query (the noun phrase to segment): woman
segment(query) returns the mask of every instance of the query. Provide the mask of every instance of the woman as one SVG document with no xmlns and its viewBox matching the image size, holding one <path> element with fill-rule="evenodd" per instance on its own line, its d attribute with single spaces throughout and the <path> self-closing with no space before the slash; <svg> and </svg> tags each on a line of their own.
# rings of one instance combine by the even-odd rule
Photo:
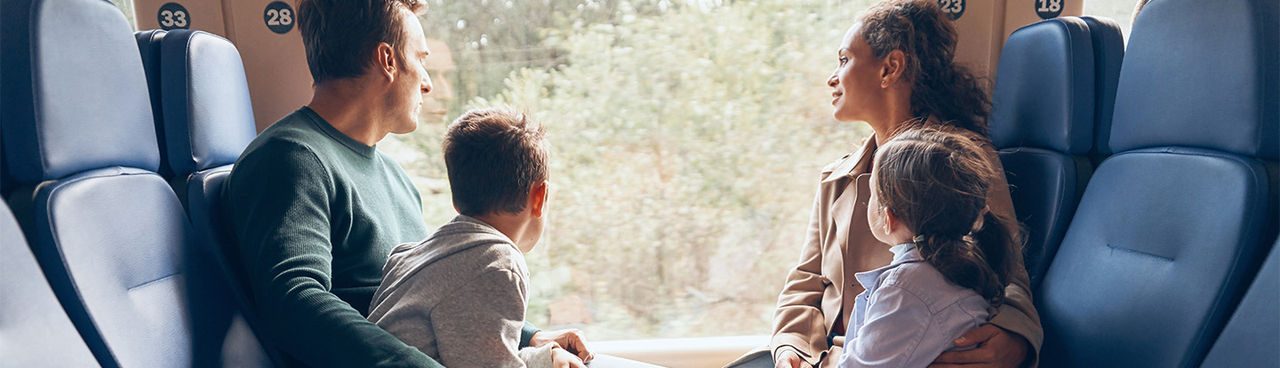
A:
<svg viewBox="0 0 1280 368">
<path fill-rule="evenodd" d="M 1004 171 L 987 137 L 986 120 L 991 102 L 974 76 L 953 62 L 957 33 L 933 0 L 887 0 L 872 7 L 847 32 L 838 51 L 839 65 L 827 83 L 833 90 L 833 115 L 839 121 L 866 121 L 875 132 L 857 151 L 823 168 L 806 239 L 798 265 L 791 271 L 779 297 L 772 339 L 768 349 L 754 352 L 729 365 L 740 367 L 769 367 L 834 366 L 842 350 L 843 338 L 855 298 L 863 290 L 851 275 L 890 264 L 892 256 L 867 227 L 868 183 L 876 148 L 898 132 L 918 127 L 932 127 L 962 134 L 982 145 L 986 157 L 999 174 Z M 1017 253 L 1016 266 L 1005 291 L 1006 298 L 989 323 L 968 332 L 956 341 L 957 351 L 942 353 L 934 363 L 939 366 L 977 364 L 984 366 L 1013 367 L 1034 362 L 1043 335 L 1029 291 L 1028 278 Z M 994 175 L 988 200 L 991 211 L 1011 224 L 1016 223 L 1004 175 Z"/>
</svg>

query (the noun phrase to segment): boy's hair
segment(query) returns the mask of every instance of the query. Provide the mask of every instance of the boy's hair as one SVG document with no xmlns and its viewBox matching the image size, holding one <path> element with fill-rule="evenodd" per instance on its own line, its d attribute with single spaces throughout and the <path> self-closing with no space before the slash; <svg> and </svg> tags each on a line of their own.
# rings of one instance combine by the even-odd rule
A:
<svg viewBox="0 0 1280 368">
<path fill-rule="evenodd" d="M 1001 174 L 988 161 L 980 144 L 965 136 L 931 128 L 918 128 L 901 133 L 878 149 L 875 162 L 877 192 L 880 203 L 916 235 L 915 242 L 925 260 L 937 269 L 951 282 L 974 290 L 996 306 L 1003 302 L 1005 286 L 1016 265 L 1018 244 L 1005 221 L 991 212 L 986 205 L 992 177 Z"/>
<path fill-rule="evenodd" d="M 298 7 L 298 24 L 305 50 L 309 69 L 316 85 L 331 80 L 355 77 L 363 74 L 373 63 L 370 57 L 380 42 L 389 43 L 397 52 L 397 58 L 402 58 L 405 30 L 400 10 L 405 9 L 419 15 L 426 6 L 420 0 L 300 0 Z"/>
<path fill-rule="evenodd" d="M 541 126 L 529 122 L 525 115 L 508 110 L 491 108 L 469 111 L 458 118 L 449 126 L 443 142 L 443 151 L 454 205 L 461 215 L 476 216 L 500 212 L 515 213 L 523 211 L 529 194 L 534 185 L 548 179 L 548 156 L 544 142 L 545 133 Z"/>
</svg>

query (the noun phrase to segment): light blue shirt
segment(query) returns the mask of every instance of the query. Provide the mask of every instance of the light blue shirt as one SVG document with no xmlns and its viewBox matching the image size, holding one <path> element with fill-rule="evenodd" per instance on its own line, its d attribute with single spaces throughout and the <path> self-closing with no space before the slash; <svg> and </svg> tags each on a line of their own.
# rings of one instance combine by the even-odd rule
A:
<svg viewBox="0 0 1280 368">
<path fill-rule="evenodd" d="M 855 277 L 865 290 L 856 297 L 854 311 L 847 329 L 847 338 L 839 364 L 841 368 L 864 367 L 926 367 L 943 352 L 953 348 L 953 341 L 964 333 L 988 321 L 991 315 L 989 303 L 973 290 L 950 283 L 940 272 L 924 260 L 912 242 L 892 246 L 894 258 L 890 265 L 865 272 L 856 273 Z"/>
</svg>

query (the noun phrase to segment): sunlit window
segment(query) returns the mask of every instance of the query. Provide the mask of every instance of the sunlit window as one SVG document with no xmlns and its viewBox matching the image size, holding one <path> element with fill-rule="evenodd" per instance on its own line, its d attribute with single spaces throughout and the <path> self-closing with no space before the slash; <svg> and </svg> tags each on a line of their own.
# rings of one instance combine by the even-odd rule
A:
<svg viewBox="0 0 1280 368">
<path fill-rule="evenodd" d="M 432 49 L 431 72 L 436 85 L 419 131 L 382 146 L 400 159 L 422 190 L 428 224 L 436 227 L 454 217 L 440 146 L 446 123 L 468 108 L 501 104 L 525 110 L 547 126 L 550 135 L 553 185 L 548 229 L 542 243 L 527 256 L 532 280 L 529 321 L 544 327 L 578 327 L 595 340 L 757 334 L 768 334 L 778 291 L 797 258 L 821 167 L 851 151 L 870 132 L 860 124 L 843 124 L 832 121 L 826 80 L 836 64 L 836 51 L 844 31 L 871 0 L 665 1 L 625 1 L 431 1 L 424 19 Z"/>
<path fill-rule="evenodd" d="M 1116 21 L 1120 27 L 1127 43 L 1129 36 L 1133 18 L 1133 11 L 1139 0 L 1089 0 L 1084 3 L 1084 8 L 1083 13 L 1087 15 L 1102 16 Z"/>
</svg>

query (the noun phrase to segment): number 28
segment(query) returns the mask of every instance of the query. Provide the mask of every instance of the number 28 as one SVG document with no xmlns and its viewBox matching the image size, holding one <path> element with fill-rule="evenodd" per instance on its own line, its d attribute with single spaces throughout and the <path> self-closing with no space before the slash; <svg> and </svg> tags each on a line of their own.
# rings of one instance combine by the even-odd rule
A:
<svg viewBox="0 0 1280 368">
<path fill-rule="evenodd" d="M 292 15 L 290 9 L 269 9 L 266 13 L 269 18 L 266 25 L 272 26 L 289 25 L 293 23 Z"/>
</svg>

